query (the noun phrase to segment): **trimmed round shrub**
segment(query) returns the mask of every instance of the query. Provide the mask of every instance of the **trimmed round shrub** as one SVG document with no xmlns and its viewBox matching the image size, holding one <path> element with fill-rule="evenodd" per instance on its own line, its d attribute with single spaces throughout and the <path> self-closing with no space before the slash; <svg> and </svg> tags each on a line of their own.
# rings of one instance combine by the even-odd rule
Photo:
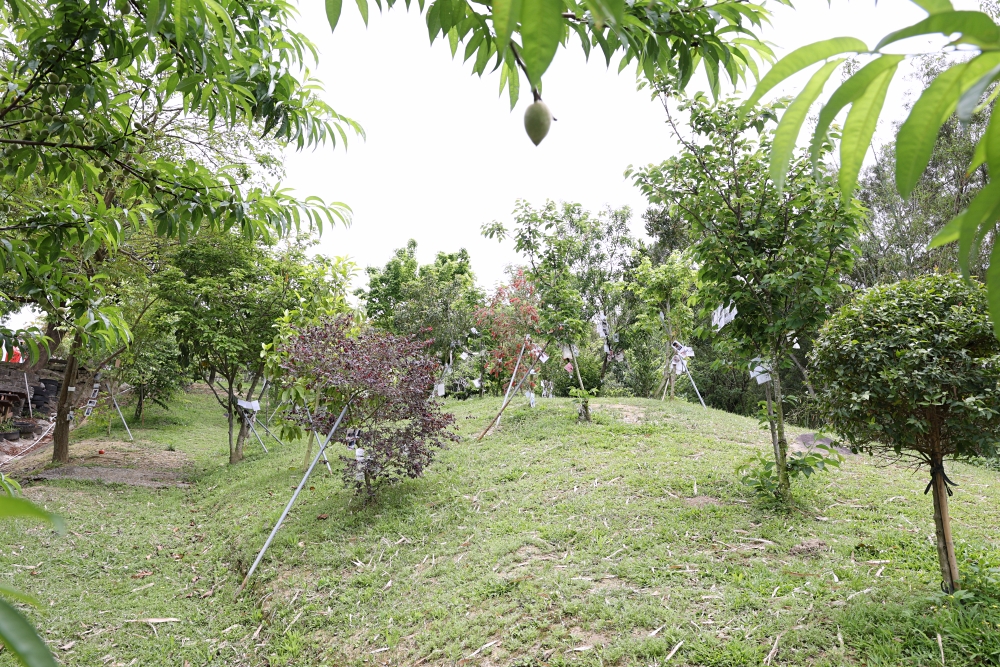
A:
<svg viewBox="0 0 1000 667">
<path fill-rule="evenodd" d="M 929 468 L 931 479 L 926 491 L 933 490 L 937 546 L 944 587 L 949 592 L 957 588 L 959 581 L 948 515 L 949 480 L 942 464 L 946 458 L 964 458 L 994 454 L 1000 429 L 1000 347 L 989 318 L 985 287 L 952 274 L 934 274 L 868 290 L 833 315 L 822 329 L 813 349 L 812 360 L 821 409 L 833 427 L 855 450 L 909 459 Z"/>
</svg>

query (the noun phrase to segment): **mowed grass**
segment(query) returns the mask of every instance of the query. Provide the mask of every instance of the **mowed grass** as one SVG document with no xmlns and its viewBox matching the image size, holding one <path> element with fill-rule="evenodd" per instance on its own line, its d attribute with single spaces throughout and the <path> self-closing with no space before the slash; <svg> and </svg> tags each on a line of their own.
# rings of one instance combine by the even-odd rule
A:
<svg viewBox="0 0 1000 667">
<path fill-rule="evenodd" d="M 499 398 L 448 403 L 463 438 L 440 456 L 425 478 L 383 490 L 373 503 L 352 496 L 338 476 L 317 470 L 245 594 L 237 599 L 235 589 L 301 476 L 304 443 L 274 444 L 267 456 L 249 442 L 249 461 L 228 467 L 224 419 L 210 395 L 187 394 L 169 412 L 155 411 L 135 437 L 149 448 L 174 447 L 190 456 L 189 488 L 157 490 L 64 481 L 29 484 L 26 495 L 66 517 L 69 532 L 60 538 L 38 524 L 7 525 L 0 547 L 0 577 L 42 599 L 45 608 L 29 612 L 63 663 L 75 665 L 511 665 L 760 665 L 769 657 L 773 665 L 941 665 L 979 665 L 1000 664 L 1000 595 L 988 569 L 1000 564 L 1000 482 L 995 471 L 954 463 L 948 473 L 959 485 L 951 502 L 959 559 L 974 591 L 959 599 L 940 594 L 930 498 L 923 495 L 927 475 L 860 456 L 850 458 L 840 470 L 795 483 L 795 506 L 789 509 L 756 499 L 739 481 L 735 470 L 756 453 L 769 451 L 769 436 L 755 421 L 677 401 L 598 398 L 593 425 L 578 424 L 572 401 L 542 400 L 534 411 L 519 401 L 505 414 L 501 428 L 478 443 L 474 439 L 499 407 Z M 104 437 L 97 425 L 80 430 L 76 438 Z"/>
</svg>

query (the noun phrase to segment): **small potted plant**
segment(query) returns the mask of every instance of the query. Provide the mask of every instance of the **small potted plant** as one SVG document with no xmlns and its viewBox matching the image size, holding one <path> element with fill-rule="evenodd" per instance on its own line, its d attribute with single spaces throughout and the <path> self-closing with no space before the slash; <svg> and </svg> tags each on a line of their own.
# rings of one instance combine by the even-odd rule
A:
<svg viewBox="0 0 1000 667">
<path fill-rule="evenodd" d="M 20 432 L 14 425 L 13 420 L 9 419 L 0 421 L 0 437 L 10 441 L 15 441 L 20 439 Z"/>
</svg>

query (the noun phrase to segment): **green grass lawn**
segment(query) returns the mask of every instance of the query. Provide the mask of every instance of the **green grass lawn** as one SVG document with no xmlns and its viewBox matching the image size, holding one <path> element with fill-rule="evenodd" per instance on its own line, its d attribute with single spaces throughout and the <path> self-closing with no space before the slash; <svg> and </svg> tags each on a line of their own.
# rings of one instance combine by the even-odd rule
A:
<svg viewBox="0 0 1000 667">
<path fill-rule="evenodd" d="M 1000 664 L 1000 586 L 989 581 L 989 568 L 1000 565 L 1000 480 L 997 472 L 956 463 L 948 468 L 958 487 L 951 502 L 959 559 L 973 591 L 960 600 L 940 594 L 930 500 L 923 492 L 927 475 L 860 456 L 850 458 L 840 470 L 795 483 L 795 507 L 786 509 L 758 500 L 740 483 L 734 470 L 757 452 L 769 452 L 769 437 L 755 421 L 681 402 L 598 398 L 593 425 L 576 424 L 574 404 L 561 398 L 509 409 L 498 432 L 475 442 L 500 400 L 449 403 L 464 439 L 442 454 L 425 477 L 382 492 L 373 504 L 350 496 L 338 475 L 317 472 L 270 550 L 246 595 L 236 599 L 236 588 L 302 474 L 303 443 L 274 444 L 269 455 L 248 443 L 249 460 L 228 467 L 224 418 L 211 396 L 187 393 L 167 412 L 155 409 L 135 437 L 151 454 L 171 447 L 186 455 L 188 488 L 151 489 L 64 480 L 25 484 L 27 496 L 66 517 L 68 532 L 60 537 L 40 525 L 7 524 L 0 545 L 0 577 L 42 598 L 44 608 L 27 612 L 67 665 L 606 665 L 761 665 L 770 653 L 772 665 L 941 665 L 981 665 Z M 117 426 L 109 440 L 98 423 L 78 430 L 76 448 L 104 446 L 110 456 L 124 432 Z M 142 619 L 179 619 L 147 624 Z M 14 664 L 0 652 L 0 665 Z"/>
</svg>

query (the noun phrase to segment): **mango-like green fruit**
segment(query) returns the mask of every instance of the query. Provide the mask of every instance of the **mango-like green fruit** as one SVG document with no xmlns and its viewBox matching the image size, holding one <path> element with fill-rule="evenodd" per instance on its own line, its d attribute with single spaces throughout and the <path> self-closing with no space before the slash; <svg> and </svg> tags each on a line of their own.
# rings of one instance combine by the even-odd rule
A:
<svg viewBox="0 0 1000 667">
<path fill-rule="evenodd" d="M 536 146 L 544 139 L 550 128 L 552 120 L 552 116 L 546 105 L 542 101 L 537 101 L 530 105 L 525 112 L 524 121 L 525 128 L 529 137 Z"/>
</svg>

